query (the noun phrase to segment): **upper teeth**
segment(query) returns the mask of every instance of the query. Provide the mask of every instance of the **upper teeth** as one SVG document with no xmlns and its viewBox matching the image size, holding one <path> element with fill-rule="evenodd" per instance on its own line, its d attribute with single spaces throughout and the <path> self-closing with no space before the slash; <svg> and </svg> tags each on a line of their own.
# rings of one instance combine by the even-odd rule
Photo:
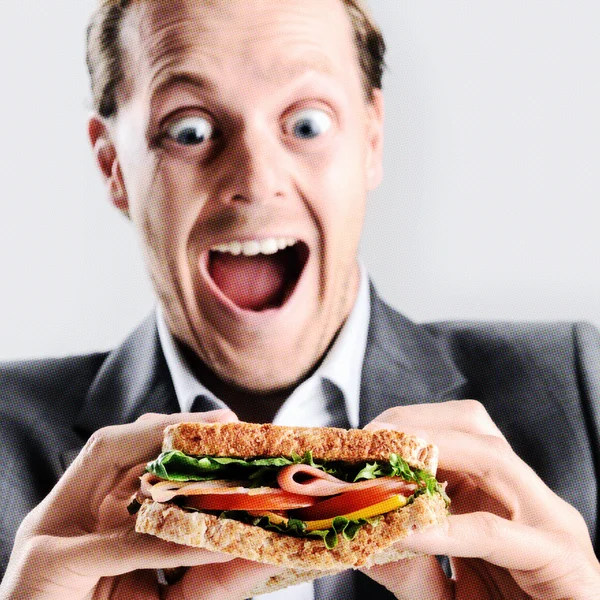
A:
<svg viewBox="0 0 600 600">
<path fill-rule="evenodd" d="M 270 255 L 275 254 L 278 250 L 282 250 L 297 243 L 297 239 L 290 237 L 283 237 L 279 238 L 265 238 L 260 240 L 234 241 L 217 245 L 211 248 L 212 251 L 227 253 L 234 255 L 254 256 L 260 254 Z"/>
</svg>

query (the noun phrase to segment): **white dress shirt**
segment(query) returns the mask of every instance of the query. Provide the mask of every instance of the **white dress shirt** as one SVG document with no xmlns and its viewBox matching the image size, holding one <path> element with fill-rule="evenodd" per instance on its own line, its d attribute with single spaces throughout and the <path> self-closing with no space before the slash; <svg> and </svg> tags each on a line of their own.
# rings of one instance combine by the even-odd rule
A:
<svg viewBox="0 0 600 600">
<path fill-rule="evenodd" d="M 353 309 L 323 361 L 313 375 L 298 386 L 282 405 L 273 420 L 273 424 L 300 426 L 326 426 L 339 421 L 342 412 L 347 424 L 356 429 L 359 423 L 359 400 L 362 369 L 366 347 L 370 315 L 370 300 L 369 283 L 365 268 L 361 264 L 359 289 Z M 189 412 L 196 398 L 202 396 L 208 399 L 215 408 L 227 408 L 226 404 L 219 399 L 196 378 L 185 361 L 181 352 L 169 331 L 160 306 L 157 309 L 157 323 L 160 342 L 173 382 L 177 398 L 182 412 Z M 261 596 L 261 600 L 314 600 L 313 582 L 309 582 Z"/>
</svg>

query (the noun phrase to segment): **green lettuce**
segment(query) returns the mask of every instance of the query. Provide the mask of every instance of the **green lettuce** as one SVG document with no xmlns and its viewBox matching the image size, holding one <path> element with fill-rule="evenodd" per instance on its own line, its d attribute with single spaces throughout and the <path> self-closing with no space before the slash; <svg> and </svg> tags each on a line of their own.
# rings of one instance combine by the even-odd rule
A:
<svg viewBox="0 0 600 600">
<path fill-rule="evenodd" d="M 278 473 L 283 467 L 295 464 L 306 464 L 330 473 L 335 472 L 320 463 L 315 462 L 310 451 L 301 456 L 295 454 L 290 458 L 281 457 L 271 458 L 248 459 L 211 457 L 195 457 L 189 456 L 179 451 L 168 451 L 162 453 L 158 458 L 147 465 L 146 470 L 162 479 L 174 481 L 204 481 L 220 479 L 243 480 L 250 482 L 250 487 L 275 486 Z"/>
<path fill-rule="evenodd" d="M 401 477 L 407 481 L 417 483 L 418 489 L 414 496 L 424 493 L 431 495 L 436 493 L 440 494 L 449 506 L 450 500 L 443 487 L 432 474 L 425 470 L 410 467 L 406 461 L 396 454 L 390 454 L 389 462 L 383 463 L 376 462 L 372 463 L 367 463 L 356 476 L 354 481 L 365 479 L 374 479 L 380 477 Z"/>
<path fill-rule="evenodd" d="M 381 477 L 400 477 L 407 481 L 416 483 L 419 488 L 415 495 L 426 493 L 430 495 L 439 493 L 449 505 L 450 501 L 443 488 L 431 473 L 424 470 L 411 468 L 406 461 L 396 454 L 392 453 L 388 462 L 379 462 L 351 464 L 335 461 L 323 462 L 313 460 L 312 452 L 308 451 L 302 456 L 294 454 L 289 458 L 284 457 L 247 459 L 218 457 L 196 457 L 190 456 L 175 450 L 162 453 L 158 458 L 147 465 L 146 470 L 162 479 L 174 481 L 205 481 L 219 479 L 241 480 L 248 481 L 250 487 L 277 487 L 276 480 L 281 468 L 294 464 L 305 464 L 322 470 L 344 481 L 353 482 Z"/>
<path fill-rule="evenodd" d="M 328 549 L 332 549 L 336 547 L 338 543 L 340 534 L 345 539 L 350 541 L 354 539 L 362 526 L 369 524 L 375 526 L 380 522 L 380 517 L 365 519 L 350 520 L 344 517 L 338 517 L 334 519 L 331 528 L 324 530 L 305 531 L 307 526 L 305 522 L 298 519 L 290 518 L 287 523 L 272 523 L 268 516 L 254 517 L 243 511 L 224 511 L 218 516 L 221 518 L 227 518 L 237 520 L 249 524 L 261 527 L 268 530 L 296 537 L 314 537 L 321 538 Z"/>
<path fill-rule="evenodd" d="M 179 481 L 204 481 L 222 479 L 247 481 L 249 487 L 277 487 L 277 475 L 282 468 L 294 464 L 306 464 L 333 475 L 344 481 L 353 482 L 384 477 L 399 477 L 407 481 L 417 483 L 418 490 L 409 499 L 410 503 L 420 494 L 440 494 L 448 505 L 450 501 L 443 488 L 429 471 L 411 468 L 406 461 L 396 454 L 390 454 L 389 461 L 353 464 L 336 461 L 321 462 L 314 460 L 311 451 L 306 452 L 303 456 L 294 454 L 289 458 L 283 457 L 250 459 L 189 456 L 179 451 L 168 451 L 162 453 L 158 458 L 147 465 L 146 470 L 164 480 Z M 274 523 L 266 516 L 254 517 L 243 510 L 216 513 L 222 518 L 229 518 L 295 537 L 320 537 L 328 549 L 334 548 L 338 543 L 340 534 L 344 539 L 350 540 L 354 539 L 361 527 L 367 524 L 376 525 L 381 517 L 366 519 L 350 520 L 344 517 L 338 517 L 332 522 L 332 527 L 326 530 L 306 531 L 306 522 L 291 517 L 286 524 Z M 183 508 L 190 510 L 197 510 L 186 506 L 183 497 L 180 502 Z"/>
</svg>

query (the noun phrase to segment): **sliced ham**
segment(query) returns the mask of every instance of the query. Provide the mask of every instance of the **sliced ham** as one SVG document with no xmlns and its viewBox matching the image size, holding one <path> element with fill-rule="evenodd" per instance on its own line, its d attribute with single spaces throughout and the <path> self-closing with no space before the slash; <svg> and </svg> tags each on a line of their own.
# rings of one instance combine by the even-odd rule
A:
<svg viewBox="0 0 600 600">
<path fill-rule="evenodd" d="M 142 496 L 147 497 L 151 497 L 151 489 L 154 484 L 162 480 L 153 474 L 149 473 L 145 473 L 140 479 L 140 492 Z"/>
<path fill-rule="evenodd" d="M 398 477 L 387 477 L 362 481 L 351 483 L 345 482 L 321 470 L 309 465 L 295 464 L 283 468 L 278 475 L 277 482 L 282 489 L 290 493 L 316 497 L 325 496 L 331 496 L 353 491 L 375 488 L 379 491 L 386 491 L 409 496 L 417 490 L 417 484 L 407 482 Z M 297 481 L 298 476 L 301 476 L 301 481 Z"/>
<path fill-rule="evenodd" d="M 200 482 L 192 481 L 188 482 L 184 482 L 157 480 L 159 482 L 153 484 L 151 479 L 145 481 L 142 477 L 142 483 L 141 490 L 144 495 L 151 498 L 157 502 L 167 502 L 178 496 L 215 495 L 223 495 L 244 494 L 250 496 L 254 496 L 268 494 L 288 494 L 282 490 L 269 487 L 249 488 L 243 486 L 241 481 L 217 480 Z"/>
</svg>

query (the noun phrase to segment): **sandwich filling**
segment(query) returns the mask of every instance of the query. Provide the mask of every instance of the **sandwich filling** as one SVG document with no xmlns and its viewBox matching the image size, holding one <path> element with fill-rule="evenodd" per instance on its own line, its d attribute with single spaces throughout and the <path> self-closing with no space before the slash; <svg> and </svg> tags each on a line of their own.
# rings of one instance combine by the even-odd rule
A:
<svg viewBox="0 0 600 600">
<path fill-rule="evenodd" d="M 420 494 L 440 494 L 449 505 L 444 485 L 440 484 L 431 473 L 410 467 L 398 454 L 391 454 L 387 462 L 348 463 L 331 461 L 314 461 L 310 451 L 302 456 L 258 458 L 248 459 L 204 456 L 194 457 L 175 450 L 162 453 L 156 460 L 149 463 L 141 480 L 141 489 L 128 508 L 134 514 L 146 498 L 161 503 L 172 503 L 187 511 L 198 511 L 236 520 L 281 533 L 301 537 L 321 537 L 328 548 L 336 547 L 340 535 L 351 541 L 364 524 L 376 525 L 384 514 L 409 504 Z"/>
</svg>

